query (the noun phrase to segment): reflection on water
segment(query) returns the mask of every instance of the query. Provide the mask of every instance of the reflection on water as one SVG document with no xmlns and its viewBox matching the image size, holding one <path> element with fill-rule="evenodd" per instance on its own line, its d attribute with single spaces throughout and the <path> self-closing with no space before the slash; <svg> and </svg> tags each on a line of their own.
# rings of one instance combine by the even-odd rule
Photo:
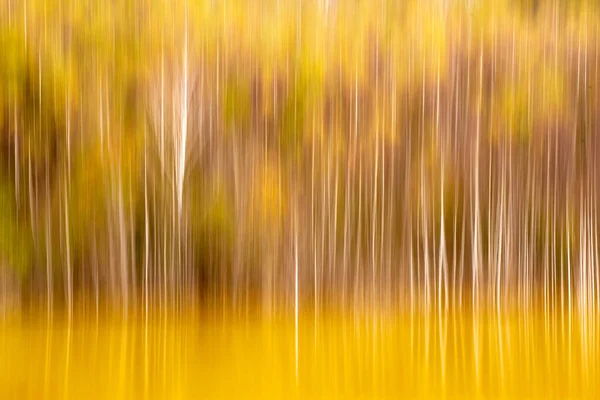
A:
<svg viewBox="0 0 600 400">
<path fill-rule="evenodd" d="M 558 313 L 544 317 L 543 313 L 529 312 L 500 314 L 466 311 L 415 315 L 406 313 L 355 316 L 351 314 L 300 315 L 297 334 L 293 315 L 268 318 L 230 313 L 190 311 L 179 315 L 159 315 L 146 319 L 143 313 L 130 313 L 127 318 L 104 316 L 96 318 L 74 316 L 71 323 L 58 315 L 21 316 L 7 319 L 0 327 L 0 399 L 81 398 L 317 398 L 458 398 L 462 397 L 509 398 L 572 398 L 591 397 L 600 390 L 599 318 Z M 294 346 L 298 337 L 298 353 Z"/>
</svg>

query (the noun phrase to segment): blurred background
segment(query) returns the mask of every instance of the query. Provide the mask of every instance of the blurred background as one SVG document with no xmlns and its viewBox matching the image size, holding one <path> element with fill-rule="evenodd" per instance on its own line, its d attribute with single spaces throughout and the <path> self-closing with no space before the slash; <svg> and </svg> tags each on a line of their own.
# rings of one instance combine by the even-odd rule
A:
<svg viewBox="0 0 600 400">
<path fill-rule="evenodd" d="M 599 78 L 600 6 L 596 1 L 572 0 L 261 0 L 109 0 L 3 0 L 0 5 L 0 303 L 2 376 L 8 398 L 89 397 L 92 391 L 77 392 L 74 370 L 106 378 L 106 397 L 192 397 L 195 389 L 209 397 L 230 398 L 226 382 L 239 382 L 237 397 L 256 396 L 345 397 L 457 397 L 584 396 L 598 389 L 600 268 L 598 246 L 600 183 L 600 82 Z M 214 359 L 199 371 L 224 390 L 212 392 L 183 378 L 209 353 Z M 46 358 L 39 370 L 18 362 L 42 351 Z M 249 372 L 260 365 L 265 354 L 262 385 Z M 100 361 L 76 355 L 100 347 Z M 257 342 L 257 354 L 247 352 Z"/>
</svg>

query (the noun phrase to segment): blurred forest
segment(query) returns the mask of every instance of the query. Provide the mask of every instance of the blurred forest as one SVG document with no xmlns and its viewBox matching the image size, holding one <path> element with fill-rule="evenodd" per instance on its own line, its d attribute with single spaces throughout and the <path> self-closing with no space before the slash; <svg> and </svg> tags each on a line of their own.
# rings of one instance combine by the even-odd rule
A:
<svg viewBox="0 0 600 400">
<path fill-rule="evenodd" d="M 267 309 L 298 302 L 317 307 L 338 304 L 371 305 L 420 304 L 450 307 L 476 300 L 498 305 L 542 303 L 546 306 L 595 308 L 600 291 L 598 239 L 600 84 L 598 73 L 600 10 L 597 1 L 559 0 L 368 0 L 169 1 L 159 0 L 4 0 L 0 6 L 0 299 L 3 308 L 33 303 L 72 307 L 77 300 L 122 306 L 179 307 L 197 299 L 219 304 L 260 304 Z"/>
</svg>

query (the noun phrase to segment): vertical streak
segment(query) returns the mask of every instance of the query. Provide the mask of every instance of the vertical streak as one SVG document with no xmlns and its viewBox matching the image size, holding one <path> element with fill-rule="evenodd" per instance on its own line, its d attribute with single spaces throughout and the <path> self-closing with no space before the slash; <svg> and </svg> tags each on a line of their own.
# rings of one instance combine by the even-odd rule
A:
<svg viewBox="0 0 600 400">
<path fill-rule="evenodd" d="M 296 210 L 294 220 L 294 266 L 295 270 L 294 289 L 294 310 L 295 332 L 295 373 L 296 385 L 298 385 L 299 379 L 299 371 L 298 367 L 299 359 L 299 300 L 298 264 L 298 221 L 297 212 Z"/>
</svg>

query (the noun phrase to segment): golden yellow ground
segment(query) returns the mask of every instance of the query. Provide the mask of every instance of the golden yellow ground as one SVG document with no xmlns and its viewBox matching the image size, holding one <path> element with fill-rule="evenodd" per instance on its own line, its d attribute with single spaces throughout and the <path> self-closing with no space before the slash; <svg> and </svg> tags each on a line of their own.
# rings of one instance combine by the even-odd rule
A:
<svg viewBox="0 0 600 400">
<path fill-rule="evenodd" d="M 296 355 L 296 333 L 294 316 L 262 317 L 210 311 L 190 311 L 178 315 L 146 317 L 138 312 L 124 320 L 122 316 L 81 317 L 75 314 L 70 325 L 64 317 L 56 315 L 50 321 L 45 314 L 9 318 L 0 325 L 0 399 L 92 399 L 183 398 L 200 399 L 271 398 L 433 398 L 597 398 L 600 388 L 598 318 L 555 314 L 544 319 L 543 313 L 506 314 L 462 312 L 409 314 L 405 313 L 354 317 L 350 314 L 301 315 L 298 324 L 298 349 Z"/>
</svg>

